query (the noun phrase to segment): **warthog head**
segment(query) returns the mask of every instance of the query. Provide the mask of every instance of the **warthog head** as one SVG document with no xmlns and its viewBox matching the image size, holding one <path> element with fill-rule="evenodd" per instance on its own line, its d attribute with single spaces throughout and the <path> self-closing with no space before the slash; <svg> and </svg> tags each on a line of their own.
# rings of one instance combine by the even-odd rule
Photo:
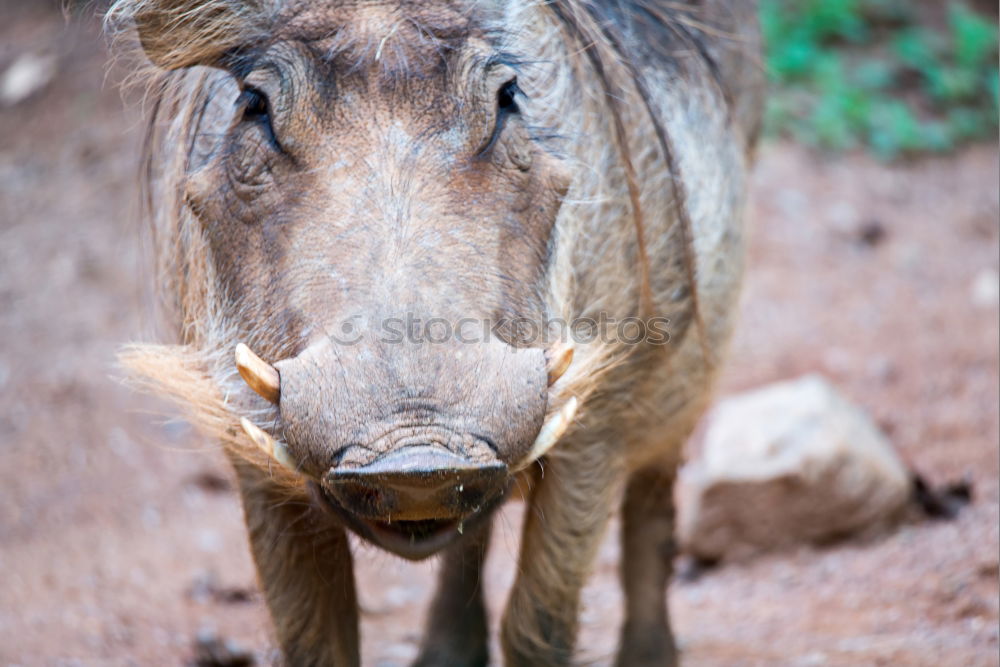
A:
<svg viewBox="0 0 1000 667">
<path fill-rule="evenodd" d="M 373 2 L 326 3 L 147 0 L 126 4 L 148 58 L 168 71 L 203 66 L 227 72 L 189 121 L 197 125 L 182 184 L 184 204 L 201 228 L 226 319 L 232 326 L 239 371 L 250 387 L 276 407 L 265 419 L 243 419 L 243 428 L 258 446 L 304 479 L 316 498 L 363 536 L 403 556 L 419 558 L 439 549 L 503 499 L 513 474 L 553 445 L 573 416 L 575 399 L 549 406 L 548 388 L 568 366 L 573 349 L 518 339 L 517 334 L 481 336 L 485 322 L 545 319 L 544 287 L 554 223 L 569 181 L 561 162 L 539 144 L 521 109 L 527 102 L 518 84 L 520 61 L 493 35 L 489 7 L 469 3 Z"/>
</svg>

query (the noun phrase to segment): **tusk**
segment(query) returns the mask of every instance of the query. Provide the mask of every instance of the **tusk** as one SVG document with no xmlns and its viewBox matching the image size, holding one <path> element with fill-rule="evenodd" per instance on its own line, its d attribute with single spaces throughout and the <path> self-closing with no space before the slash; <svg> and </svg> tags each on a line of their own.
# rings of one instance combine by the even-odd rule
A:
<svg viewBox="0 0 1000 667">
<path fill-rule="evenodd" d="M 547 353 L 548 361 L 547 365 L 548 379 L 548 386 L 551 386 L 562 377 L 572 362 L 574 354 L 574 348 L 571 342 L 564 344 L 558 344 L 552 349 L 551 353 Z"/>
<path fill-rule="evenodd" d="M 264 431 L 254 424 L 245 418 L 241 418 L 240 422 L 243 429 L 257 447 L 267 455 L 292 472 L 296 472 L 297 465 L 291 456 L 286 446 L 282 443 L 277 441 Z"/>
<path fill-rule="evenodd" d="M 278 404 L 280 397 L 280 377 L 277 370 L 259 357 L 245 344 L 240 343 L 236 346 L 235 358 L 238 371 L 246 383 L 258 394 L 273 404 Z"/>
<path fill-rule="evenodd" d="M 565 433 L 575 416 L 579 403 L 577 397 L 570 397 L 566 403 L 557 414 L 549 418 L 542 427 L 535 441 L 529 454 L 515 470 L 520 470 L 526 467 L 546 454 L 560 439 Z"/>
</svg>

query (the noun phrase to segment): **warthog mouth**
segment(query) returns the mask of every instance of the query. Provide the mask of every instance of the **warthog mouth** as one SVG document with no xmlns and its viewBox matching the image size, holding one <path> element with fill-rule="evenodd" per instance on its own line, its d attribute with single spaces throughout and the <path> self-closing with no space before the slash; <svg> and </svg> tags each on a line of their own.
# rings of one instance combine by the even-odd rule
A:
<svg viewBox="0 0 1000 667">
<path fill-rule="evenodd" d="M 324 486 L 311 481 L 309 485 L 314 496 L 324 508 L 331 511 L 347 525 L 351 530 L 364 539 L 388 551 L 408 560 L 422 560 L 440 551 L 466 534 L 476 530 L 506 498 L 506 492 L 498 496 L 474 513 L 460 518 L 385 521 L 360 517 L 343 508 Z"/>
</svg>

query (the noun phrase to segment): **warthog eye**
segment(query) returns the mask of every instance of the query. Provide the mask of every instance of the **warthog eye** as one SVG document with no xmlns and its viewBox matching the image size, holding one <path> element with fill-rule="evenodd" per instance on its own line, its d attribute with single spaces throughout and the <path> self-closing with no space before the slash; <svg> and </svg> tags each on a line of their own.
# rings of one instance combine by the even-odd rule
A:
<svg viewBox="0 0 1000 667">
<path fill-rule="evenodd" d="M 498 110 L 503 113 L 516 113 L 520 112 L 516 99 L 517 94 L 521 92 L 518 86 L 516 77 L 504 83 L 498 91 L 497 96 L 497 102 Z"/>
<path fill-rule="evenodd" d="M 244 120 L 258 119 L 268 117 L 269 105 L 266 95 L 262 92 L 252 87 L 247 86 L 242 90 L 239 103 L 243 110 L 243 116 Z"/>
<path fill-rule="evenodd" d="M 237 102 L 238 107 L 242 108 L 242 120 L 245 122 L 258 124 L 263 130 L 273 145 L 280 150 L 280 146 L 274 132 L 271 120 L 271 106 L 267 95 L 261 91 L 249 85 L 245 85 Z"/>
<path fill-rule="evenodd" d="M 518 86 L 516 77 L 502 84 L 497 93 L 497 112 L 493 132 L 488 142 L 480 152 L 480 155 L 488 154 L 499 138 L 503 130 L 506 121 L 509 116 L 520 113 L 516 98 L 518 94 L 522 92 Z"/>
</svg>

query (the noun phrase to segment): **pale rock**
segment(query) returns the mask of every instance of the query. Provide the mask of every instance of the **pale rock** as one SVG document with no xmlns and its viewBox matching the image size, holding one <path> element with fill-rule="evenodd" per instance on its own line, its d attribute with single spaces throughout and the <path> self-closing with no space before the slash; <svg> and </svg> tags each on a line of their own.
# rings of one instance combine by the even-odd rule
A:
<svg viewBox="0 0 1000 667">
<path fill-rule="evenodd" d="M 57 62 L 55 56 L 30 53 L 25 53 L 20 56 L 5 70 L 0 78 L 0 106 L 12 106 L 26 99 L 49 84 L 56 74 Z"/>
<path fill-rule="evenodd" d="M 971 285 L 970 292 L 972 302 L 976 307 L 983 308 L 996 308 L 1000 302 L 1000 274 L 992 268 L 988 268 L 981 271 L 977 274 Z"/>
<path fill-rule="evenodd" d="M 823 543 L 887 524 L 900 515 L 911 494 L 910 476 L 889 442 L 865 413 L 842 397 L 825 379 L 812 374 L 796 380 L 782 382 L 721 401 L 711 412 L 700 455 L 681 469 L 678 490 L 678 535 L 684 550 L 698 558 L 714 560 L 803 543 Z"/>
</svg>

